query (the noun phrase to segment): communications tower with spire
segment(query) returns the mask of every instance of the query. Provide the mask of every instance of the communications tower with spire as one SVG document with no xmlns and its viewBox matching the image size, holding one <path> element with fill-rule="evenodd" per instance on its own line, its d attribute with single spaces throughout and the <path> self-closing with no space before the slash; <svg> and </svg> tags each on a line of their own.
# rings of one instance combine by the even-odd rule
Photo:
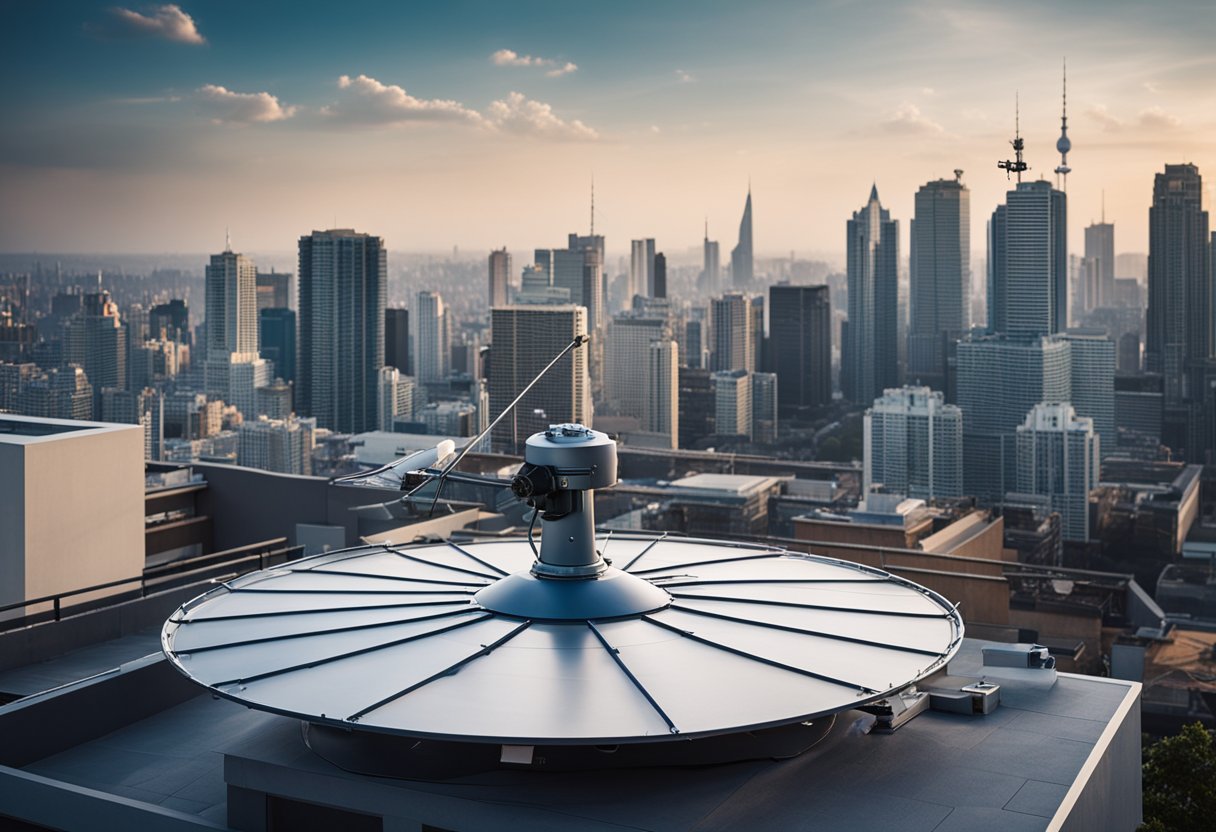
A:
<svg viewBox="0 0 1216 832">
<path fill-rule="evenodd" d="M 1056 144 L 1056 149 L 1061 155 L 1061 162 L 1054 170 L 1058 178 L 1057 183 L 1062 191 L 1067 191 L 1067 176 L 1071 171 L 1067 161 L 1067 156 L 1072 147 L 1067 131 L 1067 87 L 1066 60 L 1063 69 L 1063 82 L 1061 128 L 1061 134 Z"/>
</svg>

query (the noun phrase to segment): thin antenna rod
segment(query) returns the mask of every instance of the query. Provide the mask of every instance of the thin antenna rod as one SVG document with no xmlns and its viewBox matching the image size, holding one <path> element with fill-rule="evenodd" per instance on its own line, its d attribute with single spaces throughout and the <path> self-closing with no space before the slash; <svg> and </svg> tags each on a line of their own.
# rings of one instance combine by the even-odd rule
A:
<svg viewBox="0 0 1216 832">
<path fill-rule="evenodd" d="M 594 176 L 593 173 L 591 178 L 590 221 L 590 235 L 593 239 L 595 235 L 595 212 L 594 189 Z"/>
<path fill-rule="evenodd" d="M 456 457 L 438 476 L 438 486 L 429 511 L 432 516 L 447 477 L 449 474 L 469 452 L 473 448 L 498 425 L 501 420 L 505 417 L 557 362 L 573 349 L 586 343 L 590 340 L 588 335 L 578 335 L 534 377 L 488 426 L 476 437 L 467 444 Z"/>
<path fill-rule="evenodd" d="M 1020 135 L 1020 101 L 1019 92 L 1015 90 L 1015 138 L 1010 142 L 1015 152 L 1015 160 L 998 161 L 998 168 L 1007 171 L 1007 180 L 1012 172 L 1017 174 L 1017 181 L 1020 185 L 1022 172 L 1029 169 L 1023 158 L 1024 142 Z"/>
</svg>

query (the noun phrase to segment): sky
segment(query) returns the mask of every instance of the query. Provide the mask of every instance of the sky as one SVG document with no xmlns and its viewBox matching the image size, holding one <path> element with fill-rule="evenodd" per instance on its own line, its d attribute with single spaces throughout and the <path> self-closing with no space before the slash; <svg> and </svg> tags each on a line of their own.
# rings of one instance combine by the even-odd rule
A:
<svg viewBox="0 0 1216 832">
<path fill-rule="evenodd" d="M 0 2 L 0 252 L 168 253 L 218 251 L 229 227 L 235 249 L 290 253 L 301 233 L 337 225 L 379 234 L 393 250 L 448 252 L 564 245 L 567 232 L 588 230 L 590 186 L 594 179 L 597 233 L 605 233 L 610 254 L 626 252 L 632 238 L 650 237 L 677 259 L 700 245 L 706 222 L 725 255 L 734 244 L 749 182 L 753 195 L 757 254 L 843 259 L 845 222 L 865 201 L 872 183 L 901 227 L 903 257 L 916 188 L 960 168 L 971 191 L 973 251 L 983 256 L 985 221 L 1010 185 L 995 161 L 1010 157 L 1016 95 L 1031 178 L 1053 177 L 1060 126 L 1062 61 L 1068 73 L 1070 248 L 1081 251 L 1084 225 L 1104 215 L 1115 223 L 1117 251 L 1145 251 L 1153 175 L 1168 162 L 1194 162 L 1206 176 L 1205 207 L 1211 204 L 1216 175 L 1216 21 L 1209 1 L 989 3 L 960 0 L 788 2 L 338 3 L 188 0 L 175 4 Z"/>
</svg>

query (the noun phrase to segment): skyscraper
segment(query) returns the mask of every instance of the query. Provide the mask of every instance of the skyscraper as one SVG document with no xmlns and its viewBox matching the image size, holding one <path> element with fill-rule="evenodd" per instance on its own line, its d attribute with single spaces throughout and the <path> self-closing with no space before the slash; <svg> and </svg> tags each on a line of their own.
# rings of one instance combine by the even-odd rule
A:
<svg viewBox="0 0 1216 832">
<path fill-rule="evenodd" d="M 387 261 L 384 239 L 349 229 L 317 231 L 300 238 L 298 279 L 299 307 L 299 364 L 297 368 L 297 406 L 304 415 L 316 417 L 318 426 L 345 433 L 361 432 L 375 429 L 377 417 L 377 381 L 379 369 L 384 365 L 384 311 L 386 307 Z"/>
<path fill-rule="evenodd" d="M 989 327 L 992 331 L 1016 337 L 1032 338 L 1062 331 L 1067 327 L 1067 298 L 1068 276 L 1066 195 L 1044 180 L 1032 182 L 1019 182 L 1014 190 L 1006 193 L 1006 206 L 999 206 L 994 213 L 989 228 L 990 291 L 989 304 Z"/>
<path fill-rule="evenodd" d="M 655 251 L 655 240 L 651 238 L 631 240 L 631 258 L 630 262 L 628 299 L 630 302 L 635 295 L 645 295 L 649 297 L 654 297 L 653 291 Z"/>
<path fill-rule="evenodd" d="M 722 436 L 745 436 L 749 439 L 753 436 L 752 387 L 751 375 L 747 370 L 736 369 L 719 371 L 712 374 L 715 406 L 715 433 Z"/>
<path fill-rule="evenodd" d="M 864 414 L 864 455 L 863 494 L 868 494 L 872 486 L 880 484 L 892 491 L 913 498 L 928 500 L 963 496 L 963 415 L 959 407 L 944 403 L 943 394 L 922 386 L 886 390 Z"/>
<path fill-rule="evenodd" d="M 775 443 L 778 436 L 778 405 L 779 387 L 778 378 L 774 373 L 762 372 L 751 373 L 752 426 L 752 438 L 757 443 Z"/>
<path fill-rule="evenodd" d="M 294 382 L 296 375 L 297 347 L 297 315 L 292 309 L 274 307 L 261 310 L 259 314 L 259 349 L 261 357 L 273 363 L 273 374 L 277 377 L 289 382 Z"/>
<path fill-rule="evenodd" d="M 387 308 L 385 312 L 385 352 L 384 363 L 399 370 L 403 374 L 412 375 L 412 368 L 410 358 L 410 343 L 409 310 L 402 308 Z"/>
<path fill-rule="evenodd" d="M 755 369 L 754 340 L 754 319 L 751 309 L 751 301 L 745 294 L 735 292 L 726 294 L 711 301 L 711 315 L 713 346 L 711 358 L 711 369 L 716 371 L 731 370 L 751 371 Z"/>
<path fill-rule="evenodd" d="M 498 307 L 491 312 L 492 348 L 490 353 L 489 402 L 491 418 L 497 417 L 531 380 L 578 335 L 587 335 L 587 311 L 581 306 L 517 306 Z M 586 346 L 574 348 L 561 359 L 521 401 L 510 415 L 497 426 L 492 435 L 492 446 L 496 451 L 519 453 L 527 437 L 553 423 L 578 422 L 589 426 L 593 423 Z"/>
<path fill-rule="evenodd" d="M 679 437 L 679 353 L 677 343 L 672 339 L 651 341 L 647 350 L 644 375 L 645 391 L 642 412 L 642 430 L 665 438 L 664 447 L 677 448 Z"/>
<path fill-rule="evenodd" d="M 847 222 L 847 242 L 848 318 L 847 337 L 842 346 L 842 387 L 846 399 L 857 402 L 868 402 L 878 397 L 885 388 L 899 386 L 898 311 L 898 222 L 890 219 L 889 211 L 882 209 L 875 184 L 865 206 Z"/>
<path fill-rule="evenodd" d="M 1073 329 L 1061 336 L 1070 346 L 1070 391 L 1068 400 L 1078 415 L 1091 419 L 1094 431 L 1101 439 L 1100 451 L 1103 458 L 1116 450 L 1117 443 L 1114 384 L 1116 359 L 1116 345 L 1103 330 Z"/>
<path fill-rule="evenodd" d="M 655 254 L 653 265 L 650 296 L 654 298 L 667 298 L 667 263 L 665 255 L 661 252 Z"/>
<path fill-rule="evenodd" d="M 127 388 L 127 330 L 120 317 L 118 307 L 106 289 L 84 295 L 82 309 L 69 319 L 64 330 L 63 365 L 77 365 L 82 368 L 95 396 L 99 397 L 105 388 L 123 389 Z M 94 401 L 95 412 L 100 410 L 100 401 Z"/>
<path fill-rule="evenodd" d="M 612 411 L 619 415 L 642 417 L 647 393 L 647 384 L 644 372 L 639 371 L 647 365 L 650 344 L 671 340 L 671 328 L 668 320 L 660 317 L 624 313 L 614 317 L 607 335 L 605 370 L 603 397 Z"/>
<path fill-rule="evenodd" d="M 422 383 L 442 380 L 447 376 L 449 368 L 450 324 L 442 295 L 433 291 L 422 291 L 417 294 L 413 310 L 413 325 L 414 343 L 413 358 L 418 381 Z"/>
<path fill-rule="evenodd" d="M 1086 309 L 1114 306 L 1115 259 L 1114 248 L 1114 224 L 1104 222 L 1094 223 L 1085 229 L 1085 259 L 1093 278 L 1091 283 L 1087 283 L 1087 288 L 1092 288 L 1092 292 L 1086 291 Z"/>
<path fill-rule="evenodd" d="M 1166 165 L 1165 172 L 1156 175 L 1149 218 L 1148 292 L 1147 335 L 1145 358 L 1146 371 L 1164 374 L 1166 403 L 1195 399 L 1201 392 L 1195 389 L 1203 363 L 1212 356 L 1213 326 L 1208 213 L 1202 209 L 1202 178 L 1194 164 Z"/>
<path fill-rule="evenodd" d="M 232 252 L 230 248 L 221 253 L 212 256 L 205 272 L 205 308 L 207 335 L 206 351 L 209 362 L 213 357 L 224 362 L 229 353 L 258 353 L 257 271 L 253 261 L 244 255 Z"/>
<path fill-rule="evenodd" d="M 499 250 L 493 250 L 489 256 L 488 267 L 488 305 L 492 307 L 506 305 L 508 301 L 508 293 L 509 277 L 511 273 L 511 256 L 505 248 Z"/>
<path fill-rule="evenodd" d="M 752 201 L 749 185 L 744 211 L 740 223 L 738 242 L 731 253 L 731 266 L 732 282 L 735 287 L 744 289 L 749 288 L 754 278 L 754 263 Z"/>
<path fill-rule="evenodd" d="M 831 313 L 828 286 L 794 286 L 784 284 L 771 286 L 769 292 L 769 322 L 772 365 L 779 382 L 778 401 L 782 410 L 821 407 L 830 403 L 832 390 L 831 369 Z"/>
<path fill-rule="evenodd" d="M 1089 541 L 1089 492 L 1099 483 L 1099 437 L 1095 434 L 1091 418 L 1077 416 L 1072 406 L 1066 403 L 1039 403 L 1028 413 L 1024 422 L 1017 430 L 1017 492 L 1048 497 L 1052 510 L 1060 513 L 1064 540 Z"/>
<path fill-rule="evenodd" d="M 703 267 L 701 289 L 708 294 L 715 294 L 721 290 L 720 248 L 718 241 L 711 241 L 708 237 L 707 225 L 703 245 Z"/>
<path fill-rule="evenodd" d="M 290 297 L 291 273 L 278 273 L 272 269 L 270 273 L 256 271 L 256 287 L 257 307 L 258 311 L 269 308 L 289 308 L 291 304 Z"/>
<path fill-rule="evenodd" d="M 953 344 L 970 327 L 970 228 L 969 191 L 961 182 L 962 171 L 956 171 L 956 179 L 931 181 L 920 188 L 915 197 L 915 215 L 911 223 L 910 242 L 910 306 L 908 348 L 908 376 L 933 389 L 945 390 L 947 360 Z"/>
<path fill-rule="evenodd" d="M 393 432 L 395 420 L 400 419 L 407 421 L 413 419 L 414 381 L 411 377 L 403 374 L 394 366 L 384 366 L 378 374 L 378 430 Z"/>
</svg>

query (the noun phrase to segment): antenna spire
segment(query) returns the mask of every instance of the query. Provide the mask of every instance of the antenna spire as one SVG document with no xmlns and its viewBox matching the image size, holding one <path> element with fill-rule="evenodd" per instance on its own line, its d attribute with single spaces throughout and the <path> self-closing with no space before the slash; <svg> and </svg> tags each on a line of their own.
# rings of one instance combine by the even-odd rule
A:
<svg viewBox="0 0 1216 832">
<path fill-rule="evenodd" d="M 225 231 L 225 253 L 230 253 L 232 249 L 231 248 L 230 230 L 228 226 L 226 226 Z"/>
<path fill-rule="evenodd" d="M 1023 160 L 1024 141 L 1020 136 L 1020 102 L 1019 93 L 1015 90 L 1015 138 L 1011 141 L 1011 145 L 1015 152 L 1015 161 L 1008 160 L 998 161 L 998 168 L 1007 171 L 1007 180 L 1012 172 L 1017 174 L 1017 181 L 1020 185 L 1022 178 L 1022 173 L 1030 168 Z"/>
<path fill-rule="evenodd" d="M 1067 175 L 1072 171 L 1067 162 L 1067 155 L 1071 148 L 1071 143 L 1067 134 L 1067 94 L 1066 58 L 1063 65 L 1063 82 L 1061 126 L 1061 135 L 1057 142 L 1056 148 L 1061 155 L 1061 163 L 1054 170 L 1062 187 L 1066 192 Z"/>
<path fill-rule="evenodd" d="M 590 203 L 590 235 L 593 239 L 595 235 L 595 227 L 594 223 L 595 217 L 594 192 L 594 176 L 592 173 L 591 180 Z"/>
</svg>

